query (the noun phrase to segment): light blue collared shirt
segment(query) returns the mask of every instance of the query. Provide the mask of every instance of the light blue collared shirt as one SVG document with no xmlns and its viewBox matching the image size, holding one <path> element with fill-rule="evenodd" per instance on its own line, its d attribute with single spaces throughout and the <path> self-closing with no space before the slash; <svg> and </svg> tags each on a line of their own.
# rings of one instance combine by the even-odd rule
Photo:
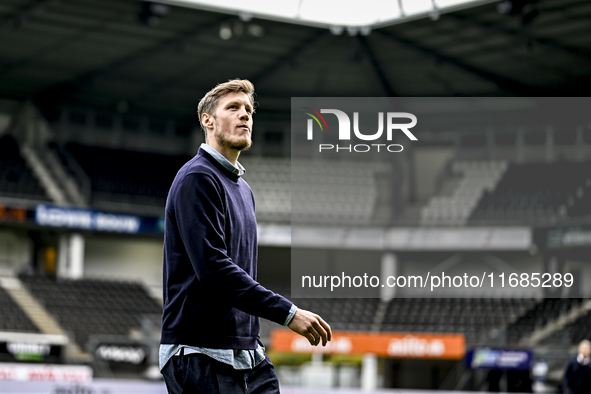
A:
<svg viewBox="0 0 591 394">
<path fill-rule="evenodd" d="M 182 348 L 185 354 L 198 353 L 206 355 L 220 362 L 231 365 L 234 369 L 241 370 L 253 368 L 265 359 L 264 347 L 257 345 L 257 348 L 253 350 L 245 349 L 215 349 L 191 346 L 179 344 L 161 344 L 159 351 L 159 366 L 160 371 L 172 357 L 180 353 Z M 237 168 L 231 164 L 222 154 L 209 145 L 205 144 L 201 144 L 200 148 L 212 155 L 217 161 L 234 174 L 241 176 L 246 172 L 245 168 L 237 161 Z M 290 323 L 297 310 L 296 306 L 292 304 L 288 315 L 283 325 L 286 326 Z"/>
<path fill-rule="evenodd" d="M 221 164 L 227 169 L 238 176 L 242 176 L 246 171 L 244 167 L 237 161 L 237 168 L 219 152 L 211 146 L 204 143 L 202 143 L 199 148 L 204 150 L 212 156 Z"/>
</svg>

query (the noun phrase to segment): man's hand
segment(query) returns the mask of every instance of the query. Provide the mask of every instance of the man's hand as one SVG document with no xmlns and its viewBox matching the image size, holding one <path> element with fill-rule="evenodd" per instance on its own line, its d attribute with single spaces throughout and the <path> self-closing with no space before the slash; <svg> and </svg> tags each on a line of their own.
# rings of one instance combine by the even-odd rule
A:
<svg viewBox="0 0 591 394">
<path fill-rule="evenodd" d="M 298 309 L 288 326 L 293 331 L 307 338 L 312 346 L 317 346 L 322 339 L 322 345 L 326 346 L 327 342 L 332 339 L 332 332 L 330 326 L 319 316 L 309 311 Z"/>
</svg>

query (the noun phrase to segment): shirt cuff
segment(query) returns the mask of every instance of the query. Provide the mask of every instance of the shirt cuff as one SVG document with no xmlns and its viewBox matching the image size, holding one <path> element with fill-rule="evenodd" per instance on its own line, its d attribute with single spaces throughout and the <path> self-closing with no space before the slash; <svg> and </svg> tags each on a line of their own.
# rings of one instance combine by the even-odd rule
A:
<svg viewBox="0 0 591 394">
<path fill-rule="evenodd" d="M 294 316 L 297 310 L 297 308 L 293 303 L 288 314 L 288 315 L 283 325 L 286 326 L 290 323 Z"/>
</svg>

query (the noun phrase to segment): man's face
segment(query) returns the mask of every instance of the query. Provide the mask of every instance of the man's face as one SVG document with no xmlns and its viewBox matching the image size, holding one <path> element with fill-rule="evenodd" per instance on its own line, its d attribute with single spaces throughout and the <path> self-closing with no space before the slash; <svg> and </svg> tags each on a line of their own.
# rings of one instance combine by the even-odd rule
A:
<svg viewBox="0 0 591 394">
<path fill-rule="evenodd" d="M 591 347 L 587 344 L 581 344 L 579 347 L 579 353 L 585 357 L 585 358 L 589 357 L 589 356 L 591 352 Z"/>
<path fill-rule="evenodd" d="M 253 108 L 246 93 L 242 92 L 232 92 L 223 96 L 219 99 L 218 104 L 213 117 L 213 125 L 214 137 L 219 144 L 227 148 L 234 149 L 240 151 L 248 149 L 252 143 L 251 137 L 253 122 Z"/>
</svg>

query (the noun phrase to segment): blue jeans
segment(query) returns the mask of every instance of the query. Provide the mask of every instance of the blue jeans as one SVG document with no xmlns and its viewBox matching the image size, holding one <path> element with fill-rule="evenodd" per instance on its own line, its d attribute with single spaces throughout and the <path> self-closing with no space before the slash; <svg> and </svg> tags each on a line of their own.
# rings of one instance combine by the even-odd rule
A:
<svg viewBox="0 0 591 394">
<path fill-rule="evenodd" d="M 279 393 L 279 386 L 275 369 L 268 357 L 252 370 L 235 370 L 229 365 L 217 361 L 203 354 L 188 354 L 190 355 L 176 356 L 172 357 L 162 370 L 167 389 L 170 394 L 232 394 L 236 393 L 245 394 L 269 394 Z"/>
</svg>

